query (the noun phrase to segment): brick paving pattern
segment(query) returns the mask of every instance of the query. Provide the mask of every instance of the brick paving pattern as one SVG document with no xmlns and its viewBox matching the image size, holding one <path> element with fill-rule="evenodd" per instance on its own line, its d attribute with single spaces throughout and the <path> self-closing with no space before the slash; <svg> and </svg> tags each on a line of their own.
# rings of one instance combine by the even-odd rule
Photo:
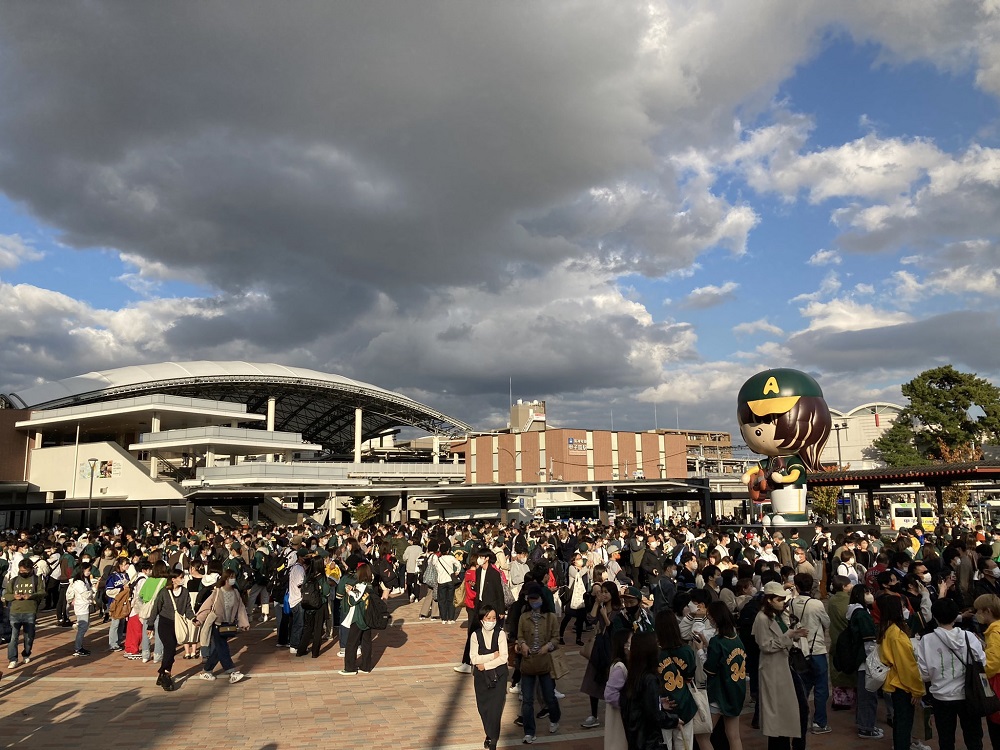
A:
<svg viewBox="0 0 1000 750">
<path fill-rule="evenodd" d="M 310 747 L 474 750 L 482 747 L 484 735 L 475 704 L 472 676 L 453 672 L 464 647 L 465 626 L 418 620 L 416 607 L 398 597 L 391 606 L 396 623 L 375 638 L 376 667 L 371 675 L 341 676 L 336 641 L 325 642 L 319 659 L 298 658 L 274 646 L 276 639 L 269 625 L 258 626 L 232 641 L 235 663 L 248 677 L 234 686 L 221 678 L 213 682 L 195 679 L 201 662 L 177 659 L 174 675 L 179 689 L 169 694 L 155 686 L 156 664 L 125 660 L 120 653 L 107 653 L 107 626 L 94 619 L 85 641 L 93 656 L 81 658 L 72 657 L 74 630 L 55 627 L 53 612 L 42 612 L 31 664 L 5 671 L 0 684 L 0 748 L 83 748 L 98 750 L 197 750 L 216 747 L 270 750 Z M 603 728 L 584 730 L 578 725 L 589 713 L 588 698 L 577 691 L 585 669 L 583 657 L 573 657 L 571 673 L 560 681 L 562 717 L 559 733 L 549 736 L 547 719 L 539 719 L 537 745 L 555 749 L 592 750 L 603 748 Z M 808 737 L 807 747 L 819 750 L 842 750 L 845 745 L 891 748 L 891 729 L 882 740 L 860 740 L 855 733 L 852 712 L 830 712 L 832 734 Z M 521 746 L 523 730 L 513 724 L 519 709 L 518 695 L 508 694 L 500 747 Z M 764 750 L 767 741 L 750 726 L 750 715 L 744 715 L 744 746 L 749 750 Z"/>
</svg>

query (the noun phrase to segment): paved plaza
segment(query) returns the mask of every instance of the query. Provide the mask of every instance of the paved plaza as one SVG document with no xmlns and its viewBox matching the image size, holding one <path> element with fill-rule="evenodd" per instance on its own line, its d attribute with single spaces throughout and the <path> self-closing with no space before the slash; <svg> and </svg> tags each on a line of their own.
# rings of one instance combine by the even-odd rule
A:
<svg viewBox="0 0 1000 750">
<path fill-rule="evenodd" d="M 472 677 L 454 672 L 464 646 L 465 626 L 418 620 L 417 608 L 398 597 L 393 600 L 395 625 L 375 638 L 376 667 L 372 675 L 340 676 L 336 642 L 325 642 L 319 659 L 298 658 L 275 646 L 276 637 L 265 624 L 233 640 L 234 661 L 247 676 L 240 684 L 195 679 L 201 662 L 178 659 L 174 667 L 179 689 L 169 694 L 155 686 L 155 664 L 125 660 L 120 653 L 107 653 L 107 626 L 94 619 L 85 644 L 94 654 L 86 658 L 72 657 L 73 629 L 56 627 L 53 612 L 42 612 L 31 665 L 5 670 L 0 686 L 0 748 L 59 748 L 199 750 L 216 747 L 273 750 L 289 748 L 378 748 L 470 750 L 481 749 L 484 735 L 475 704 Z M 596 750 L 603 747 L 603 728 L 584 730 L 578 725 L 589 713 L 588 699 L 578 692 L 585 662 L 571 645 L 573 671 L 558 684 L 567 697 L 561 703 L 563 714 L 559 734 L 549 736 L 547 719 L 538 720 L 538 745 L 550 748 Z M 882 741 L 859 740 L 854 730 L 853 712 L 830 712 L 833 734 L 809 737 L 808 747 L 830 750 L 850 745 L 890 748 L 890 730 Z M 512 724 L 519 710 L 518 695 L 508 694 L 500 747 L 520 746 L 524 730 Z M 744 746 L 750 750 L 765 750 L 765 739 L 749 726 L 750 715 L 744 715 Z"/>
</svg>

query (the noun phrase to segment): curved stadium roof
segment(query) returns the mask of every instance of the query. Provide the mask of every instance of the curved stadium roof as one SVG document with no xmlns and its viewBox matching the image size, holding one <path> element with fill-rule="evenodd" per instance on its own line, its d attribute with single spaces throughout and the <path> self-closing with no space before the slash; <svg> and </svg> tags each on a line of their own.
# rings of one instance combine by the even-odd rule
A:
<svg viewBox="0 0 1000 750">
<path fill-rule="evenodd" d="M 410 426 L 436 433 L 453 434 L 471 431 L 470 426 L 400 394 L 347 378 L 308 369 L 261 363 L 198 361 L 194 362 L 168 362 L 100 371 L 42 384 L 5 397 L 14 408 L 52 409 L 138 395 L 157 393 L 247 404 L 248 412 L 266 413 L 268 397 L 276 397 L 275 430 L 302 433 L 305 441 L 318 443 L 335 452 L 348 452 L 353 448 L 355 408 L 363 408 L 362 440 L 373 438 L 388 428 Z"/>
</svg>

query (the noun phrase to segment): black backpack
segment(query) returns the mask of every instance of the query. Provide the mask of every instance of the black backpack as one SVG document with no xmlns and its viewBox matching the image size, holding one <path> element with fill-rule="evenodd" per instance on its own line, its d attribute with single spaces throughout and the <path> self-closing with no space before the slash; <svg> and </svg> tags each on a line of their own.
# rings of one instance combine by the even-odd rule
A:
<svg viewBox="0 0 1000 750">
<path fill-rule="evenodd" d="M 367 626 L 372 630 L 385 630 L 389 625 L 391 618 L 385 601 L 379 596 L 375 596 L 370 594 L 365 594 L 366 598 L 364 613 L 364 619 Z"/>
<path fill-rule="evenodd" d="M 317 578 L 306 578 L 300 586 L 301 600 L 302 607 L 307 610 L 319 610 L 322 606 L 322 596 L 320 586 Z"/>
<path fill-rule="evenodd" d="M 832 657 L 833 666 L 838 671 L 845 674 L 855 674 L 864 660 L 864 646 L 855 628 L 851 627 L 848 621 L 848 626 L 841 632 L 833 646 Z"/>
<path fill-rule="evenodd" d="M 754 622 L 763 602 L 763 593 L 758 593 L 746 602 L 743 608 L 740 612 L 738 622 L 738 632 L 741 640 L 747 650 L 757 651 L 758 647 L 752 633 Z"/>
</svg>

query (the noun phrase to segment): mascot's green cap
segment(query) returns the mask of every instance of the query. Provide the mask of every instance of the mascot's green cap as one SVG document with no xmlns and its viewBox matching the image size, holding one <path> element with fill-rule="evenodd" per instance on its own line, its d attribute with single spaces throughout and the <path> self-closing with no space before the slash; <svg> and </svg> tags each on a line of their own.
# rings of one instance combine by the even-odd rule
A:
<svg viewBox="0 0 1000 750">
<path fill-rule="evenodd" d="M 822 391 L 817 381 L 806 373 L 794 369 L 776 368 L 757 373 L 744 383 L 739 392 L 738 399 L 739 403 L 746 402 L 753 413 L 758 416 L 765 416 L 771 414 L 784 414 L 796 405 L 800 397 L 823 397 Z"/>
</svg>

